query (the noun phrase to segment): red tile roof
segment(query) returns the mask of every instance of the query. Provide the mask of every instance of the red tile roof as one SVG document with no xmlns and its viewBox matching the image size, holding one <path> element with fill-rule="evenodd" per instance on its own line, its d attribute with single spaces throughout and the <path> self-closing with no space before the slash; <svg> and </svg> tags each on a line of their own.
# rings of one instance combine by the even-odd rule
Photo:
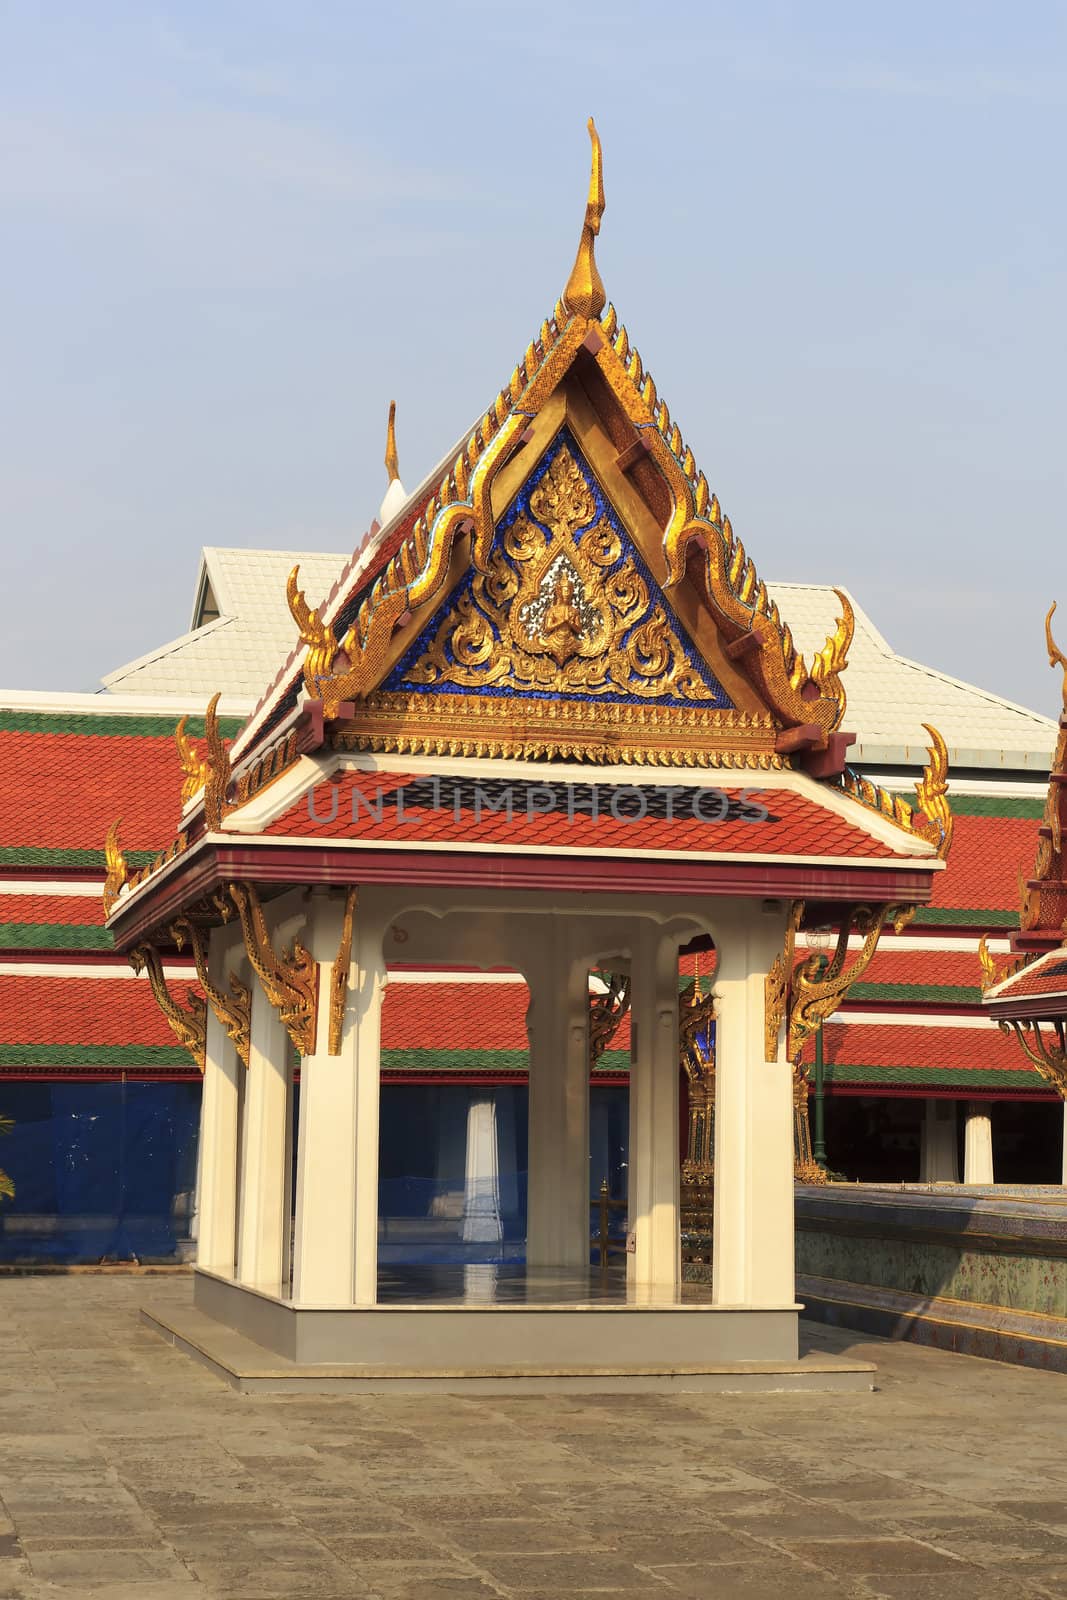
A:
<svg viewBox="0 0 1067 1600">
<path fill-rule="evenodd" d="M 731 797 L 733 814 L 717 821 L 718 804 L 711 799 L 692 804 L 696 789 L 675 789 L 672 817 L 638 816 L 637 785 L 619 785 L 618 816 L 612 814 L 605 801 L 596 819 L 588 812 L 587 786 L 577 784 L 572 816 L 563 797 L 555 810 L 541 811 L 551 778 L 510 784 L 514 798 L 513 816 L 474 805 L 472 780 L 441 779 L 440 802 L 415 804 L 412 795 L 426 796 L 432 781 L 420 774 L 348 772 L 335 784 L 323 784 L 294 804 L 265 831 L 272 836 L 378 841 L 401 840 L 415 848 L 425 843 L 498 844 L 530 849 L 563 847 L 597 853 L 614 849 L 630 851 L 689 851 L 716 854 L 895 858 L 890 847 L 866 833 L 858 807 L 856 825 L 805 796 L 784 788 L 759 791 L 758 782 L 715 786 L 710 773 L 708 789 Z M 745 820 L 736 810 L 763 804 L 769 813 L 767 820 Z M 647 782 L 639 787 L 652 794 L 658 786 Z M 567 785 L 555 784 L 562 797 Z"/>
<path fill-rule="evenodd" d="M 1035 1070 L 1028 1066 L 1015 1043 L 992 1024 L 978 1019 L 973 1029 L 888 1021 L 884 1025 L 827 1023 L 824 1028 L 824 1058 L 830 1087 L 863 1084 L 910 1089 L 987 1087 L 1026 1092 L 1046 1092 L 1049 1087 Z M 813 1061 L 813 1044 L 810 1040 L 804 1056 L 807 1063 Z"/>
<path fill-rule="evenodd" d="M 121 1045 L 174 1046 L 175 1038 L 153 997 L 147 977 L 84 978 L 61 975 L 53 976 L 5 976 L 0 983 L 0 1047 L 6 1044 L 36 1045 Z M 175 980 L 170 986 L 175 998 L 183 1002 L 194 985 Z"/>
<path fill-rule="evenodd" d="M 1067 995 L 1067 949 L 1049 952 L 1021 971 L 997 990 L 995 998 L 997 1003 L 1010 999 L 1032 998 L 1049 995 Z"/>
<path fill-rule="evenodd" d="M 956 815 L 953 838 L 946 871 L 935 877 L 930 907 L 1018 911 L 1018 873 L 1028 875 L 1034 846 L 1034 821 L 1025 817 L 964 816 Z"/>
<path fill-rule="evenodd" d="M 102 927 L 104 923 L 102 896 L 95 894 L 91 896 L 59 895 L 0 895 L 0 925 L 7 923 Z"/>
<path fill-rule="evenodd" d="M 0 731 L 0 847 L 101 850 L 110 823 L 122 816 L 122 844 L 128 850 L 159 850 L 173 838 L 179 817 L 180 771 L 172 738 L 137 735 L 87 738 L 75 733 Z"/>
</svg>

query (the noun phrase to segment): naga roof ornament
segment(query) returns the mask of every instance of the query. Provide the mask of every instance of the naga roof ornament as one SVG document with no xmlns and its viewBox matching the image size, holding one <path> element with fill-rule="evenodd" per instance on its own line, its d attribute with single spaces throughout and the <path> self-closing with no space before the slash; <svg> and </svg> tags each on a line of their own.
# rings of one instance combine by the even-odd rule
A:
<svg viewBox="0 0 1067 1600">
<path fill-rule="evenodd" d="M 204 788 L 209 776 L 210 768 L 209 762 L 196 748 L 187 734 L 188 717 L 183 715 L 176 727 L 174 737 L 183 774 L 183 782 L 181 792 L 181 803 L 183 807 L 190 801 Z"/>
</svg>

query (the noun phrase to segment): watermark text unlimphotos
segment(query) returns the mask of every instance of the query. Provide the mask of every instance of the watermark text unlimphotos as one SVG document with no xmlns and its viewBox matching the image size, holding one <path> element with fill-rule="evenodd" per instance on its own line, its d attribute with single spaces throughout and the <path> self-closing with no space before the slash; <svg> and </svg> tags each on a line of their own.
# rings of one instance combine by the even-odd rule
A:
<svg viewBox="0 0 1067 1600">
<path fill-rule="evenodd" d="M 603 817 L 625 824 L 656 820 L 714 825 L 730 821 L 757 824 L 775 821 L 759 790 L 747 789 L 730 793 L 716 787 L 669 785 L 510 781 L 428 776 L 391 785 L 384 776 L 373 788 L 354 784 L 344 797 L 339 783 L 322 784 L 307 794 L 308 817 L 320 826 L 343 821 L 364 832 L 367 825 L 417 828 L 447 812 L 458 822 L 480 823 L 484 817 L 504 819 L 509 825 L 524 826 L 550 815 L 572 825 Z"/>
</svg>

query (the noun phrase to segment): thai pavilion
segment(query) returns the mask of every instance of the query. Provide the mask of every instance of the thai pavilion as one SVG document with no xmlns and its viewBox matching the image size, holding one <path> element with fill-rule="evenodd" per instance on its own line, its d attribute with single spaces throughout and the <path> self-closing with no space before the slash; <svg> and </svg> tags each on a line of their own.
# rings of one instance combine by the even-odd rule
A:
<svg viewBox="0 0 1067 1600">
<path fill-rule="evenodd" d="M 934 729 L 916 809 L 849 771 L 843 680 L 854 623 L 844 596 L 837 628 L 807 664 L 606 298 L 593 253 L 604 205 L 599 141 L 590 123 L 594 164 L 579 251 L 562 297 L 485 413 L 413 496 L 400 490 L 321 606 L 308 605 L 294 569 L 287 594 L 299 642 L 229 746 L 209 705 L 204 750 L 183 739 L 184 783 L 173 841 L 149 866 L 129 872 L 117 824 L 109 834 L 105 901 L 116 948 L 145 972 L 176 1036 L 203 1063 L 197 1312 L 292 1360 L 457 1371 L 695 1368 L 745 1360 L 789 1365 L 798 1355 L 793 1263 L 794 1065 L 805 1041 L 871 961 L 881 933 L 930 899 L 951 838 L 944 743 Z M 435 1298 L 425 1283 L 379 1272 L 378 1166 L 381 1017 L 390 964 L 518 970 L 529 985 L 528 1219 L 525 1270 L 509 1302 Z M 590 974 L 624 975 L 631 1005 L 630 1123 L 624 1282 L 590 1292 L 589 1168 Z M 714 1282 L 708 1301 L 680 1299 L 679 955 L 714 948 Z M 170 992 L 165 963 L 174 948 L 191 953 L 206 1000 Z M 798 930 L 833 926 L 834 953 L 793 964 Z"/>
</svg>

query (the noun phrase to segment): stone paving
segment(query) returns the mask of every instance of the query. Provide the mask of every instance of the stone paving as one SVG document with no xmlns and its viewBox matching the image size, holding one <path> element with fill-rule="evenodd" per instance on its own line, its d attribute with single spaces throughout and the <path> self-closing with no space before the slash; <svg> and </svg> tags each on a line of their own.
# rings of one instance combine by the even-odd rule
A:
<svg viewBox="0 0 1067 1600">
<path fill-rule="evenodd" d="M 810 1328 L 813 1344 L 874 1359 L 881 1367 L 878 1393 L 831 1396 L 253 1398 L 236 1394 L 138 1323 L 140 1301 L 187 1302 L 188 1279 L 76 1277 L 0 1279 L 3 1300 L 0 1432 L 0 1596 L 31 1600 L 255 1600 L 308 1596 L 323 1600 L 567 1600 L 577 1595 L 728 1600 L 861 1600 L 1004 1600 L 1018 1596 L 1067 1596 L 1067 1378 Z"/>
</svg>

